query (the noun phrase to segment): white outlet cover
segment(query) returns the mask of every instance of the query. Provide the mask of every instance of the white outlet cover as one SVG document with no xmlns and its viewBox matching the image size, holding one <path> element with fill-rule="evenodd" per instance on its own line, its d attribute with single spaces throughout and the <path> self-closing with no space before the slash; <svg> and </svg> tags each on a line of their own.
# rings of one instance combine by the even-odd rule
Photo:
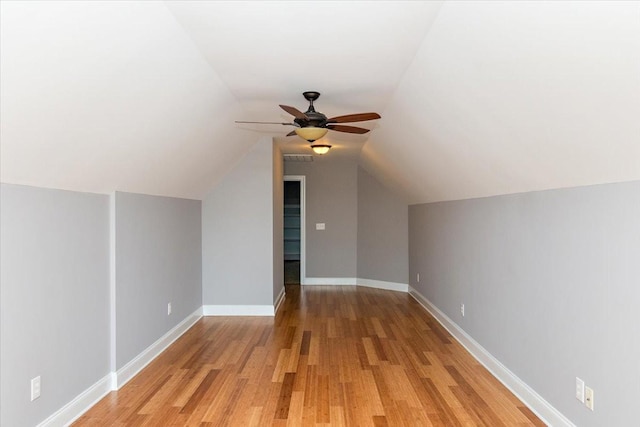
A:
<svg viewBox="0 0 640 427">
<path fill-rule="evenodd" d="M 168 303 L 167 312 L 168 315 L 171 315 L 172 311 L 172 308 L 171 303 Z"/>
<path fill-rule="evenodd" d="M 583 403 L 585 402 L 585 385 L 584 381 L 577 377 L 576 378 L 575 389 L 575 393 L 576 399 Z"/>
<path fill-rule="evenodd" d="M 325 230 L 325 223 L 316 223 L 316 230 Z"/>
<path fill-rule="evenodd" d="M 594 410 L 594 390 L 589 387 L 585 387 L 585 403 L 586 407 L 592 411 Z"/>
<path fill-rule="evenodd" d="M 465 314 L 465 305 L 463 304 L 461 304 L 461 314 L 464 318 Z"/>
</svg>

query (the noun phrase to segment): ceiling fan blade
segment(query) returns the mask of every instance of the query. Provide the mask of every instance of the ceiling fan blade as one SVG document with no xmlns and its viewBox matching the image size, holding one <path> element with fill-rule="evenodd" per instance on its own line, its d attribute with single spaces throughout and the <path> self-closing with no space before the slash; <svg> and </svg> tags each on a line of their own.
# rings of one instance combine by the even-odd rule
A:
<svg viewBox="0 0 640 427">
<path fill-rule="evenodd" d="M 379 119 L 382 117 L 378 113 L 372 112 L 367 113 L 362 113 L 352 114 L 334 117 L 327 120 L 327 123 L 344 123 L 364 121 Z"/>
<path fill-rule="evenodd" d="M 294 131 L 292 131 L 286 135 L 286 137 L 296 135 L 295 129 Z"/>
<path fill-rule="evenodd" d="M 329 129 L 341 132 L 351 133 L 358 134 L 363 134 L 368 132 L 371 130 L 367 129 L 353 126 L 341 125 L 332 125 L 330 124 L 326 126 Z"/>
<path fill-rule="evenodd" d="M 235 121 L 235 123 L 239 123 L 248 124 L 246 123 L 253 124 L 275 124 L 286 125 L 297 126 L 293 123 L 273 122 L 266 122 L 248 121 Z"/>
<path fill-rule="evenodd" d="M 278 105 L 284 110 L 298 119 L 307 120 L 308 120 L 308 117 L 303 113 L 294 107 L 289 106 L 285 105 Z"/>
</svg>

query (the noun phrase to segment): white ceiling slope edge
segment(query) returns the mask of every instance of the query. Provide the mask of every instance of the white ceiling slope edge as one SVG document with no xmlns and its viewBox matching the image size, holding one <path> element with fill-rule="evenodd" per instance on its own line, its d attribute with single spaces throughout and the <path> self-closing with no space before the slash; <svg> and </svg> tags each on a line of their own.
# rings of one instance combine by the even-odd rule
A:
<svg viewBox="0 0 640 427">
<path fill-rule="evenodd" d="M 410 203 L 434 202 L 640 179 L 640 2 L 446 2 L 383 115 L 385 119 L 362 150 L 362 163 L 389 186 L 406 195 Z"/>
<path fill-rule="evenodd" d="M 256 141 L 256 137 L 237 132 L 232 120 L 242 112 L 240 106 L 163 4 L 155 2 L 1 2 L 1 177 L 3 182 L 108 194 L 114 190 L 199 199 Z"/>
<path fill-rule="evenodd" d="M 292 119 L 276 105 L 285 104 L 307 109 L 301 91 L 316 90 L 323 92 L 316 109 L 330 115 L 372 111 L 381 112 L 383 119 L 361 124 L 374 130 L 367 137 L 329 132 L 333 158 L 361 155 L 363 166 L 413 203 L 470 198 L 518 192 L 640 179 L 640 2 L 585 1 L 565 2 L 474 1 L 436 2 L 222 2 L 195 1 L 145 2 L 1 2 L 0 172 L 2 182 L 94 192 L 126 191 L 200 199 L 264 135 L 278 136 L 285 153 L 307 149 L 298 137 L 282 138 L 290 127 L 235 125 L 234 119 L 285 121 Z"/>
</svg>

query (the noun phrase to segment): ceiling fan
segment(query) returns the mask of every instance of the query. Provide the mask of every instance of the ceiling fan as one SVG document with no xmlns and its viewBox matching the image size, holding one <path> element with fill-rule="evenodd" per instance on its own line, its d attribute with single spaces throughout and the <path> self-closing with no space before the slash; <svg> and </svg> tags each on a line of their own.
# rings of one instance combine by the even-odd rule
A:
<svg viewBox="0 0 640 427">
<path fill-rule="evenodd" d="M 315 110 L 313 103 L 320 97 L 320 93 L 316 91 L 307 91 L 302 94 L 309 103 L 308 109 L 304 113 L 294 107 L 285 105 L 278 105 L 285 111 L 295 117 L 291 123 L 273 122 L 236 121 L 236 123 L 277 124 L 293 126 L 296 128 L 285 136 L 297 135 L 306 140 L 312 143 L 311 146 L 315 153 L 322 154 L 328 152 L 331 146 L 327 144 L 319 144 L 314 142 L 321 138 L 330 130 L 341 132 L 357 134 L 364 134 L 370 131 L 369 129 L 347 125 L 343 125 L 340 123 L 349 123 L 373 120 L 381 118 L 379 114 L 374 112 L 350 114 L 328 118 L 322 113 Z"/>
</svg>

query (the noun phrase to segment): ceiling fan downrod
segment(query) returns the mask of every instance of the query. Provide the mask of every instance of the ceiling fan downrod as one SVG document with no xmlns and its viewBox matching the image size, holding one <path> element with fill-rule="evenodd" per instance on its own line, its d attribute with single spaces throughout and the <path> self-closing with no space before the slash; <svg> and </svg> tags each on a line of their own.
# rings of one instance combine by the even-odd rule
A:
<svg viewBox="0 0 640 427">
<path fill-rule="evenodd" d="M 304 97 L 310 104 L 308 109 L 307 112 L 316 112 L 314 108 L 313 102 L 316 100 L 320 97 L 320 93 L 316 91 L 306 91 L 302 93 Z"/>
</svg>

